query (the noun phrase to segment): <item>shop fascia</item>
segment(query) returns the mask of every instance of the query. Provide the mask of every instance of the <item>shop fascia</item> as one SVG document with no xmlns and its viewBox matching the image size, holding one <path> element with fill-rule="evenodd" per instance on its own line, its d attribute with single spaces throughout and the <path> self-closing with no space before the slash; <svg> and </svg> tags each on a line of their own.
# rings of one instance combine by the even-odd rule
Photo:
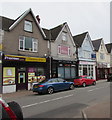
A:
<svg viewBox="0 0 112 120">
<path fill-rule="evenodd" d="M 4 60 L 16 61 L 20 61 L 33 62 L 46 62 L 46 58 L 39 58 L 33 57 L 19 56 L 9 55 L 5 55 Z"/>
<path fill-rule="evenodd" d="M 79 64 L 86 65 L 96 65 L 96 62 L 91 62 L 83 61 L 79 61 Z"/>
<path fill-rule="evenodd" d="M 110 64 L 108 63 L 97 63 L 98 68 L 110 68 Z"/>
</svg>

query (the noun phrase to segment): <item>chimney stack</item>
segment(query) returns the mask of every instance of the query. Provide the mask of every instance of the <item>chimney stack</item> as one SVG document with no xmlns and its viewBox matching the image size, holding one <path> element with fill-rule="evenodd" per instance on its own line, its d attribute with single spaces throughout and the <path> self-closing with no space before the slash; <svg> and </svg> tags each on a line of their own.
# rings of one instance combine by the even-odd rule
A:
<svg viewBox="0 0 112 120">
<path fill-rule="evenodd" d="M 40 24 L 40 19 L 38 14 L 36 17 L 36 18 L 39 24 Z"/>
</svg>

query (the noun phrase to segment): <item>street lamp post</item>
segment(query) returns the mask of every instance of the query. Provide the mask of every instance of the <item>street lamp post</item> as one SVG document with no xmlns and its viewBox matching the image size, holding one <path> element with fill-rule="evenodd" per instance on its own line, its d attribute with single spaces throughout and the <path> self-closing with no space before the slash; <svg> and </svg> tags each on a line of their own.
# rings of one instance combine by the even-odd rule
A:
<svg viewBox="0 0 112 120">
<path fill-rule="evenodd" d="M 49 30 L 49 64 L 50 72 L 49 70 L 50 74 L 50 79 L 52 76 L 52 62 L 51 58 L 52 60 L 51 53 L 51 30 Z"/>
</svg>

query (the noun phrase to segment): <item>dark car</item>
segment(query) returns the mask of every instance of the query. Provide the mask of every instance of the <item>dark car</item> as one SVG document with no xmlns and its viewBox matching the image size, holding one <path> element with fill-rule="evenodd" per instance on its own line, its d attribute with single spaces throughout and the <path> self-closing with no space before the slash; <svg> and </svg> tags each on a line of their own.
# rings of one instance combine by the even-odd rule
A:
<svg viewBox="0 0 112 120">
<path fill-rule="evenodd" d="M 7 103 L 1 98 L 0 99 L 0 110 L 2 114 L 1 117 L 0 115 L 1 120 L 23 120 L 23 115 L 22 110 L 20 106 L 17 102 L 14 101 Z"/>
<path fill-rule="evenodd" d="M 84 75 L 82 76 L 78 76 L 78 77 L 74 79 L 74 85 L 78 86 L 82 86 L 85 87 L 87 85 L 96 85 L 96 80 L 91 77 L 91 76 Z"/>
<path fill-rule="evenodd" d="M 109 73 L 107 76 L 107 81 L 110 82 L 112 81 L 112 73 Z"/>
<path fill-rule="evenodd" d="M 53 92 L 69 89 L 74 89 L 74 83 L 72 82 L 67 82 L 66 80 L 59 78 L 51 78 L 53 79 L 45 80 L 37 84 L 34 84 L 33 87 L 33 92 L 38 92 L 40 94 L 45 93 L 52 94 Z"/>
</svg>

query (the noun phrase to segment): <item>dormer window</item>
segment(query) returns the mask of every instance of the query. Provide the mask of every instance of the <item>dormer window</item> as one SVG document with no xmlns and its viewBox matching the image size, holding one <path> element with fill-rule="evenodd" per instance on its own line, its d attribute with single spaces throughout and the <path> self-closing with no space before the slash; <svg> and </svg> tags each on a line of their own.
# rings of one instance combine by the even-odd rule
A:
<svg viewBox="0 0 112 120">
<path fill-rule="evenodd" d="M 105 59 L 105 57 L 104 53 L 100 53 L 100 59 L 103 60 Z"/>
<path fill-rule="evenodd" d="M 101 43 L 101 51 L 103 49 L 103 45 Z"/>
<path fill-rule="evenodd" d="M 24 25 L 24 30 L 28 32 L 32 32 L 32 22 L 27 20 L 25 20 Z"/>
<path fill-rule="evenodd" d="M 62 39 L 63 41 L 67 41 L 67 34 L 68 33 L 64 32 L 62 34 Z"/>
</svg>

